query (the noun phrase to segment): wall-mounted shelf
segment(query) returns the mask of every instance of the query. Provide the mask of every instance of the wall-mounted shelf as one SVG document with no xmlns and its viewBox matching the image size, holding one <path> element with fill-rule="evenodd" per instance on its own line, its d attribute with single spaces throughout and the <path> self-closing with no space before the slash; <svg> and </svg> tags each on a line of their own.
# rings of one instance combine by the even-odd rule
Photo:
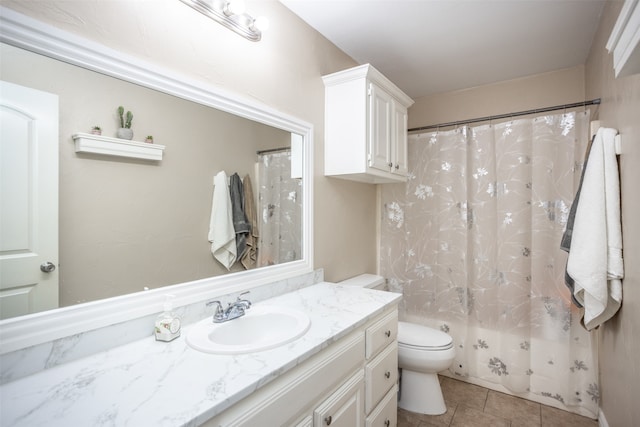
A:
<svg viewBox="0 0 640 427">
<path fill-rule="evenodd" d="M 81 133 L 76 133 L 71 136 L 75 142 L 75 151 L 82 153 L 91 153 L 112 156 L 135 158 L 150 160 L 162 160 L 163 153 L 165 146 L 161 145 L 127 140 L 91 134 Z"/>
<path fill-rule="evenodd" d="M 640 73 L 640 0 L 626 0 L 607 43 L 606 47 L 609 52 L 613 54 L 613 63 L 616 77 L 620 77 L 638 73 Z"/>
</svg>

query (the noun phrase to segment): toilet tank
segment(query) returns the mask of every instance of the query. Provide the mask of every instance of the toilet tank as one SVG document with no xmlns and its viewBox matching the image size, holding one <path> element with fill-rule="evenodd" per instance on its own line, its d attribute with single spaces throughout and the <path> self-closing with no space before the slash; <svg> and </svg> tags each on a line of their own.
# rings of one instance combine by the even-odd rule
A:
<svg viewBox="0 0 640 427">
<path fill-rule="evenodd" d="M 378 275 L 368 274 L 362 274 L 342 281 L 337 283 L 338 284 L 348 286 L 355 286 L 374 289 L 381 290 L 385 290 L 386 281 L 384 277 Z"/>
</svg>

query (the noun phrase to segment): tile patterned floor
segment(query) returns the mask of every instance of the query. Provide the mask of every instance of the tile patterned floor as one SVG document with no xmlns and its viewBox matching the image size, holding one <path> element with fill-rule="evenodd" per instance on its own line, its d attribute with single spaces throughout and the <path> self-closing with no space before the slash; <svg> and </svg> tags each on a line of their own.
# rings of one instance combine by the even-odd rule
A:
<svg viewBox="0 0 640 427">
<path fill-rule="evenodd" d="M 598 427 L 597 421 L 558 409 L 520 398 L 491 390 L 478 386 L 446 377 L 440 377 L 441 385 L 447 408 L 447 413 L 436 416 L 431 416 L 412 413 L 401 409 L 398 410 L 398 427 L 441 427 L 445 426 L 456 427 L 592 427 Z"/>
</svg>

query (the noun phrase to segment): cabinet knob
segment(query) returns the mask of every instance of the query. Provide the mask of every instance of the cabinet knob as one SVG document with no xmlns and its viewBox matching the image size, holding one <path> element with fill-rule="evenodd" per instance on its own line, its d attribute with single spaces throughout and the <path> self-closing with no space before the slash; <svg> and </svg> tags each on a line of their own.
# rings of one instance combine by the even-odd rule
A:
<svg viewBox="0 0 640 427">
<path fill-rule="evenodd" d="M 388 372 L 385 372 L 384 377 L 385 375 L 385 378 L 389 379 L 391 374 L 390 371 L 386 371 Z"/>
<path fill-rule="evenodd" d="M 385 427 L 389 427 L 390 425 L 390 420 L 386 419 L 384 423 Z"/>
<path fill-rule="evenodd" d="M 393 167 L 393 163 L 391 162 L 389 162 L 388 165 L 389 167 Z"/>
<path fill-rule="evenodd" d="M 384 331 L 386 332 L 384 333 L 386 337 L 390 337 L 391 333 L 391 332 L 390 330 L 386 330 L 388 331 Z"/>
<path fill-rule="evenodd" d="M 396 170 L 398 170 L 400 166 L 399 164 L 396 164 L 395 167 Z"/>
<path fill-rule="evenodd" d="M 330 416 L 327 417 L 326 416 L 324 420 L 326 424 L 326 425 L 330 425 L 332 422 L 332 417 Z"/>
</svg>

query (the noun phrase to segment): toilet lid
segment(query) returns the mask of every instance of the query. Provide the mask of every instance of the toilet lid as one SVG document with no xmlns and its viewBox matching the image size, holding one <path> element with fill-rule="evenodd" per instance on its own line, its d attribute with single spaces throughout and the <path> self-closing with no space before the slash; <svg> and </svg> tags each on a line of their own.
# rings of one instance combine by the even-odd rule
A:
<svg viewBox="0 0 640 427">
<path fill-rule="evenodd" d="M 451 348 L 453 345 L 453 340 L 451 336 L 441 331 L 432 328 L 417 324 L 405 322 L 398 322 L 398 333 L 397 337 L 399 345 L 418 348 L 422 348 L 434 350 L 441 350 Z"/>
</svg>

